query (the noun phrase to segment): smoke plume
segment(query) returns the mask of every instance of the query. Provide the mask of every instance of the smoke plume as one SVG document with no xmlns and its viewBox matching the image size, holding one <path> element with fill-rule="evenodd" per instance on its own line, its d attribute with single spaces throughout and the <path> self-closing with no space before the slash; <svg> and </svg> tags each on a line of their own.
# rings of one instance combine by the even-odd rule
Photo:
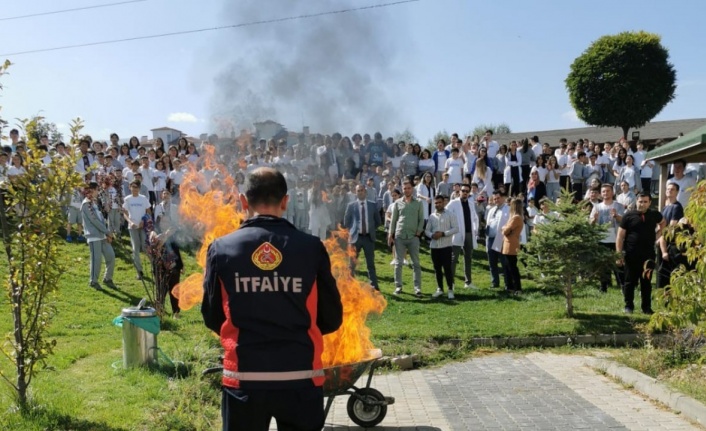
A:
<svg viewBox="0 0 706 431">
<path fill-rule="evenodd" d="M 395 102 L 395 88 L 403 71 L 395 67 L 397 52 L 394 40 L 406 40 L 397 26 L 393 25 L 391 19 L 399 23 L 399 15 L 405 11 L 403 6 L 378 8 L 252 26 L 223 32 L 224 38 L 218 46 L 218 55 L 226 66 L 216 69 L 213 94 L 211 98 L 212 126 L 218 134 L 230 129 L 237 131 L 258 121 L 273 120 L 281 123 L 291 130 L 301 130 L 301 126 L 309 125 L 312 132 L 331 133 L 338 130 L 344 133 L 384 131 L 397 126 L 401 107 Z M 253 22 L 359 7 L 369 5 L 357 0 L 320 0 L 315 2 L 300 0 L 240 0 L 225 2 L 223 20 L 229 23 Z"/>
</svg>

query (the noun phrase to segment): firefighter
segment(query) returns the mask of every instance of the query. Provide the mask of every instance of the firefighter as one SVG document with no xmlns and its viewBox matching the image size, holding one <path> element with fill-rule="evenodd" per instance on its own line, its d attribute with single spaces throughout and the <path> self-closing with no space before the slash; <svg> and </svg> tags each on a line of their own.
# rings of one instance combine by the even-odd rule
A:
<svg viewBox="0 0 706 431">
<path fill-rule="evenodd" d="M 204 295 L 201 312 L 206 326 L 218 334 L 224 349 L 222 403 L 223 430 L 267 430 L 274 416 L 279 430 L 321 430 L 324 424 L 323 395 L 322 336 L 338 329 L 342 321 L 342 306 L 326 249 L 319 239 L 298 230 L 282 216 L 286 210 L 288 201 L 286 180 L 281 173 L 271 168 L 258 168 L 249 175 L 247 192 L 239 198 L 248 218 L 237 231 L 215 240 L 208 248 L 204 285 Z"/>
</svg>

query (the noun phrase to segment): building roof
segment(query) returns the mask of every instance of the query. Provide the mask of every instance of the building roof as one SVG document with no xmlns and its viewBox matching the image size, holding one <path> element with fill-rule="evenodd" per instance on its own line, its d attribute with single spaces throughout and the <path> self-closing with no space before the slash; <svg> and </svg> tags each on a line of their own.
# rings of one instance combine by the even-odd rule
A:
<svg viewBox="0 0 706 431">
<path fill-rule="evenodd" d="M 622 129 L 617 127 L 598 127 L 592 126 L 570 129 L 537 131 L 503 134 L 497 134 L 494 138 L 501 144 L 534 136 L 538 136 L 541 142 L 547 142 L 554 146 L 558 145 L 559 138 L 566 138 L 569 142 L 576 141 L 582 138 L 591 140 L 597 143 L 612 142 L 618 141 L 622 136 Z M 695 129 L 706 124 L 706 118 L 663 121 L 651 122 L 640 128 L 630 130 L 630 134 L 634 131 L 640 131 L 640 141 L 668 141 L 676 138 L 681 134 Z"/>
<path fill-rule="evenodd" d="M 654 159 L 661 163 L 668 163 L 673 162 L 678 159 L 684 159 L 688 162 L 706 162 L 706 124 L 669 143 L 650 151 L 646 155 L 646 159 L 650 160 Z"/>
<path fill-rule="evenodd" d="M 270 124 L 277 125 L 283 127 L 284 127 L 283 125 L 275 121 L 271 120 L 268 119 L 268 120 L 253 123 L 255 126 L 260 125 L 265 125 Z"/>
<path fill-rule="evenodd" d="M 181 131 L 177 129 L 169 127 L 160 127 L 156 128 L 150 129 L 150 131 L 167 130 L 171 130 L 176 131 L 181 133 Z"/>
</svg>

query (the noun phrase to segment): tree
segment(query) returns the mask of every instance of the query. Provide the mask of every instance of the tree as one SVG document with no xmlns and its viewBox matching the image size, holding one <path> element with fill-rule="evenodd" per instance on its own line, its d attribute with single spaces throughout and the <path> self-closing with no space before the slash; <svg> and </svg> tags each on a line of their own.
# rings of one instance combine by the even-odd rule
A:
<svg viewBox="0 0 706 431">
<path fill-rule="evenodd" d="M 71 158 L 54 158 L 47 167 L 41 162 L 46 153 L 38 148 L 38 142 L 34 139 L 37 125 L 44 119 L 36 118 L 22 125 L 28 138 L 24 166 L 26 173 L 15 177 L 4 185 L 4 199 L 0 199 L 0 225 L 8 267 L 8 277 L 5 282 L 8 292 L 9 302 L 8 307 L 13 319 L 13 330 L 6 338 L 0 349 L 5 358 L 14 364 L 15 377 L 0 371 L 0 377 L 13 389 L 21 411 L 26 412 L 29 406 L 28 389 L 40 365 L 50 356 L 57 341 L 47 339 L 46 334 L 55 311 L 53 300 L 60 276 L 64 273 L 66 265 L 57 247 L 60 238 L 56 233 L 65 223 L 64 213 L 65 197 L 82 182 L 81 175 L 74 171 L 75 160 Z M 80 129 L 80 122 L 76 121 L 71 128 L 76 138 Z M 7 63 L 0 70 L 0 74 L 8 67 Z"/>
<path fill-rule="evenodd" d="M 445 129 L 438 132 L 429 140 L 428 140 L 426 148 L 433 152 L 433 151 L 437 150 L 437 143 L 440 139 L 444 139 L 447 144 L 451 143 L 450 142 L 450 135 Z"/>
<path fill-rule="evenodd" d="M 536 273 L 543 274 L 536 282 L 543 289 L 560 289 L 566 297 L 566 309 L 568 317 L 574 317 L 573 299 L 573 293 L 576 288 L 583 288 L 598 285 L 601 272 L 607 265 L 614 265 L 618 255 L 599 244 L 605 233 L 606 226 L 589 223 L 590 203 L 587 208 L 583 203 L 576 204 L 572 203 L 573 194 L 564 189 L 560 200 L 550 206 L 555 215 L 549 223 L 537 225 L 521 256 L 524 261 L 532 261 L 532 267 L 537 269 Z"/>
<path fill-rule="evenodd" d="M 471 133 L 471 135 L 477 135 L 482 137 L 486 132 L 488 130 L 492 130 L 494 135 L 497 134 L 507 134 L 512 133 L 510 127 L 505 123 L 503 122 L 496 125 L 492 123 L 488 124 L 481 124 L 476 126 Z"/>
<path fill-rule="evenodd" d="M 53 143 L 57 143 L 62 141 L 63 137 L 55 123 L 51 123 L 46 121 L 40 117 L 34 117 L 38 120 L 32 132 L 33 137 L 30 137 L 38 142 L 42 135 L 47 135 Z"/>
<path fill-rule="evenodd" d="M 674 331 L 685 330 L 695 330 L 697 335 L 706 335 L 706 250 L 704 246 L 706 242 L 706 181 L 701 181 L 693 190 L 688 204 L 684 211 L 691 229 L 669 227 L 665 234 L 666 240 L 673 240 L 679 249 L 684 250 L 691 268 L 680 266 L 672 273 L 669 289 L 665 289 L 662 293 L 665 304 L 665 309 L 653 315 L 648 328 L 661 330 L 666 329 Z"/>
<path fill-rule="evenodd" d="M 404 131 L 395 133 L 394 138 L 394 142 L 398 143 L 403 141 L 406 143 L 417 143 L 418 141 L 417 137 L 414 134 L 414 133 L 409 130 L 410 129 L 406 127 Z"/>
<path fill-rule="evenodd" d="M 674 98 L 676 74 L 672 64 L 668 60 L 668 50 L 661 45 L 659 35 L 640 31 L 603 36 L 593 43 L 582 55 L 575 59 L 570 68 L 570 72 L 565 81 L 571 103 L 580 119 L 587 124 L 604 127 L 621 127 L 626 138 L 630 128 L 642 126 L 652 119 Z"/>
</svg>

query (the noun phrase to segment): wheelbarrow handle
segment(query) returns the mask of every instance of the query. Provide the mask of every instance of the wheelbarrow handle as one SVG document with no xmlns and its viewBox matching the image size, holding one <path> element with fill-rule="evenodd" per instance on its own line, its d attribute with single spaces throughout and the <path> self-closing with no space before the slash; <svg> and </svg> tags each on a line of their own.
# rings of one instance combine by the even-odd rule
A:
<svg viewBox="0 0 706 431">
<path fill-rule="evenodd" d="M 223 367 L 221 366 L 217 366 L 215 367 L 211 367 L 206 369 L 202 371 L 202 376 L 204 376 L 217 373 L 222 373 L 223 371 Z"/>
</svg>

